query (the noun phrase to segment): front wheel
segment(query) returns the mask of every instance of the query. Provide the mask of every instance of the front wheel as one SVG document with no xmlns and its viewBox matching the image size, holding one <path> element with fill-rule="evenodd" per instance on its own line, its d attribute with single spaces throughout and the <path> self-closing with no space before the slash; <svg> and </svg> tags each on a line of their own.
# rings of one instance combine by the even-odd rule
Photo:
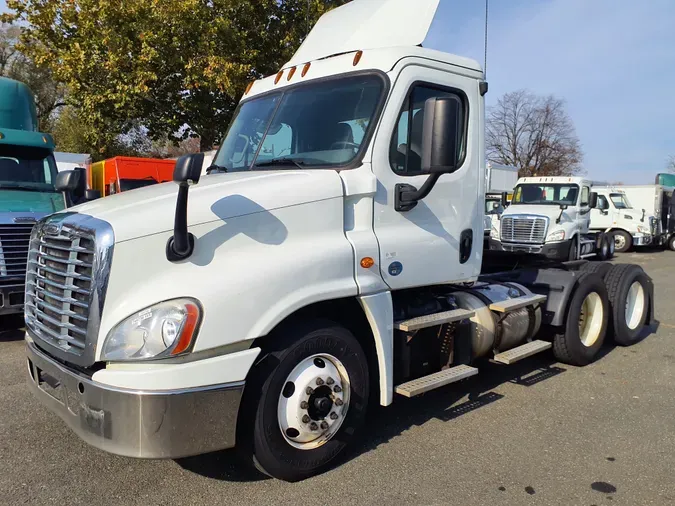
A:
<svg viewBox="0 0 675 506">
<path fill-rule="evenodd" d="M 675 251 L 675 235 L 674 235 L 670 237 L 668 241 L 668 246 L 670 250 Z"/>
<path fill-rule="evenodd" d="M 325 471 L 345 449 L 364 423 L 369 395 L 369 376 L 367 359 L 360 344 L 348 330 L 332 322 L 317 320 L 305 325 L 292 327 L 271 337 L 276 349 L 269 352 L 255 367 L 247 381 L 243 410 L 240 414 L 241 448 L 245 456 L 261 471 L 273 477 L 288 481 L 298 481 Z"/>
<path fill-rule="evenodd" d="M 577 237 L 573 237 L 571 241 L 570 248 L 568 255 L 568 261 L 572 261 L 577 260 L 578 256 Z"/>
<path fill-rule="evenodd" d="M 622 253 L 627 251 L 631 248 L 632 244 L 632 239 L 631 235 L 624 231 L 619 230 L 619 231 L 614 232 L 615 251 Z"/>
</svg>

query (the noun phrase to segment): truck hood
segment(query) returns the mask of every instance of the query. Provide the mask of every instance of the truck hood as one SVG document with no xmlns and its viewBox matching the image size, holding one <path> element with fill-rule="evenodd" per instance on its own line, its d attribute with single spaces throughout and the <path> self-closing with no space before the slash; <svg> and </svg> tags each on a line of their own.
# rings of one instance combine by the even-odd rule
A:
<svg viewBox="0 0 675 506">
<path fill-rule="evenodd" d="M 65 206 L 63 196 L 59 193 L 40 192 L 13 190 L 0 190 L 0 212 L 22 212 L 42 214 L 51 214 L 62 210 Z"/>
<path fill-rule="evenodd" d="M 504 217 L 515 215 L 532 215 L 549 217 L 553 224 L 560 214 L 560 207 L 556 205 L 510 205 L 501 216 Z M 573 209 L 574 208 L 569 208 L 564 214 Z"/>
<path fill-rule="evenodd" d="M 204 176 L 200 182 L 190 188 L 188 203 L 188 227 L 215 221 L 222 221 L 236 217 L 293 206 L 316 201 L 343 197 L 343 186 L 339 174 L 333 170 L 284 170 L 280 171 L 251 171 Z M 117 243 L 144 236 L 165 232 L 173 229 L 178 185 L 170 182 L 124 192 L 74 207 L 68 210 L 93 216 L 106 221 L 112 225 Z"/>
</svg>

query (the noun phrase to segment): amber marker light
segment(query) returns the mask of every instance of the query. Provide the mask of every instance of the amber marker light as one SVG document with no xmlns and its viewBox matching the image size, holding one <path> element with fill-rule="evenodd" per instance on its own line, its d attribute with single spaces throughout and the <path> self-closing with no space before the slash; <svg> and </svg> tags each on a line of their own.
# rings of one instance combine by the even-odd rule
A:
<svg viewBox="0 0 675 506">
<path fill-rule="evenodd" d="M 357 51 L 354 57 L 353 64 L 353 66 L 357 66 L 361 59 L 363 54 L 363 51 L 359 50 L 360 51 Z"/>
<path fill-rule="evenodd" d="M 302 72 L 301 73 L 301 77 L 305 77 L 305 76 L 308 72 L 311 66 L 311 63 L 306 63 L 303 68 Z"/>
<path fill-rule="evenodd" d="M 274 84 L 278 84 L 278 83 L 281 79 L 283 75 L 283 70 L 282 70 L 278 72 L 275 79 Z"/>
<path fill-rule="evenodd" d="M 188 350 L 192 342 L 199 321 L 200 311 L 196 304 L 189 303 L 185 305 L 187 312 L 187 316 L 177 343 L 175 347 L 171 352 L 171 355 L 178 355 Z"/>
<path fill-rule="evenodd" d="M 290 81 L 293 77 L 296 71 L 296 67 L 292 67 L 294 68 L 291 68 L 287 77 L 287 80 Z"/>
<path fill-rule="evenodd" d="M 372 257 L 365 257 L 361 259 L 360 263 L 361 267 L 366 269 L 371 268 L 374 264 L 375 263 Z"/>
</svg>

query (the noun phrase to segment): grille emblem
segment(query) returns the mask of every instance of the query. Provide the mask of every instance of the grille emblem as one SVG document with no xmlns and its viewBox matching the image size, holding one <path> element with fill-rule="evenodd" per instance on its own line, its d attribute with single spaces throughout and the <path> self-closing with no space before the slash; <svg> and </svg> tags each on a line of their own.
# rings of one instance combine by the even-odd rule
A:
<svg viewBox="0 0 675 506">
<path fill-rule="evenodd" d="M 61 228 L 59 225 L 53 224 L 46 224 L 42 229 L 43 233 L 50 235 L 55 235 L 55 236 L 60 234 Z"/>
</svg>

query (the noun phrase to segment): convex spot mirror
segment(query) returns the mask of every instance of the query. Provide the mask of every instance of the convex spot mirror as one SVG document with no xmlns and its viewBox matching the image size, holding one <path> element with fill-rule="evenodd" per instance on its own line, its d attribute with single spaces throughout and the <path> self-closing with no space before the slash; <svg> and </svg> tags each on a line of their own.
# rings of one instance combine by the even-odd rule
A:
<svg viewBox="0 0 675 506">
<path fill-rule="evenodd" d="M 465 128 L 465 108 L 459 96 L 429 98 L 425 103 L 422 142 L 422 172 L 429 174 L 439 174 L 455 172 L 459 168 L 463 151 L 462 141 Z"/>
</svg>

